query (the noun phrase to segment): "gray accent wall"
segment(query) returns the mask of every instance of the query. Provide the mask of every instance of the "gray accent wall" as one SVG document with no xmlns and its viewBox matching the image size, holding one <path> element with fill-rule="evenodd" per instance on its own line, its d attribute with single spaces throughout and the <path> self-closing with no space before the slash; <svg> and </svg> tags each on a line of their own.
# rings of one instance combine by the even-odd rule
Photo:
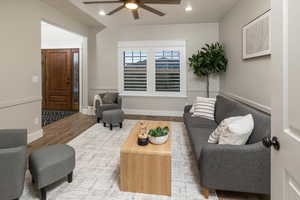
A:
<svg viewBox="0 0 300 200">
<path fill-rule="evenodd" d="M 228 57 L 229 61 L 228 71 L 221 76 L 220 81 L 220 92 L 256 107 L 265 111 L 270 112 L 271 96 L 271 87 L 270 76 L 271 60 L 270 56 L 267 56 L 245 60 L 242 59 L 242 27 L 250 22 L 260 15 L 264 13 L 271 8 L 270 0 L 240 0 L 226 15 L 220 22 L 220 41 L 224 43 L 227 57 Z"/>
<path fill-rule="evenodd" d="M 186 40 L 186 54 L 188 58 L 206 43 L 209 43 L 219 41 L 219 23 L 202 23 L 198 24 L 181 24 L 159 25 L 141 25 L 121 27 L 108 27 L 102 31 L 97 36 L 97 67 L 89 69 L 89 82 L 90 86 L 89 97 L 89 104 L 92 105 L 92 100 L 94 95 L 105 91 L 118 91 L 118 41 L 134 41 L 157 40 Z M 205 80 L 202 80 L 195 76 L 187 64 L 187 98 L 157 97 L 140 97 L 136 96 L 132 97 L 123 97 L 123 108 L 130 113 L 139 113 L 159 115 L 181 115 L 185 104 L 192 103 L 196 96 L 205 96 Z M 211 90 L 212 96 L 219 92 L 219 80 L 218 76 L 211 77 Z"/>
<path fill-rule="evenodd" d="M 73 32 L 89 37 L 90 31 L 90 27 L 79 23 L 75 19 L 68 17 L 56 9 L 38 0 L 0 0 L 0 24 L 1 28 L 0 35 L 0 53 L 1 57 L 0 62 L 0 129 L 7 128 L 27 128 L 31 134 L 41 129 L 41 65 L 41 19 L 54 24 Z M 33 75 L 38 78 L 38 82 L 32 82 Z"/>
</svg>

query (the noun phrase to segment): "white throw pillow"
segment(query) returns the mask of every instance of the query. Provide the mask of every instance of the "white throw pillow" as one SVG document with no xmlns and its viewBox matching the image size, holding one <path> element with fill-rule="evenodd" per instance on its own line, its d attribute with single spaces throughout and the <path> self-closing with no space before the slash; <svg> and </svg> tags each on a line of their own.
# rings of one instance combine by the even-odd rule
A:
<svg viewBox="0 0 300 200">
<path fill-rule="evenodd" d="M 248 140 L 254 128 L 254 122 L 253 118 L 251 114 L 249 114 L 239 119 L 235 120 L 228 124 L 228 129 L 227 127 L 226 131 L 222 132 L 219 139 L 219 144 L 241 145 L 245 145 Z"/>
<path fill-rule="evenodd" d="M 207 119 L 214 120 L 215 105 L 216 99 L 212 98 L 197 97 L 197 98 L 194 104 L 192 109 L 191 109 L 193 112 L 193 117 L 202 117 Z"/>
<path fill-rule="evenodd" d="M 208 142 L 209 143 L 217 144 L 219 143 L 219 139 L 221 135 L 225 135 L 225 131 L 226 133 L 228 130 L 228 128 L 229 124 L 236 120 L 238 120 L 244 117 L 240 116 L 236 116 L 238 117 L 232 117 L 224 119 L 218 126 L 211 134 L 209 137 Z"/>
</svg>

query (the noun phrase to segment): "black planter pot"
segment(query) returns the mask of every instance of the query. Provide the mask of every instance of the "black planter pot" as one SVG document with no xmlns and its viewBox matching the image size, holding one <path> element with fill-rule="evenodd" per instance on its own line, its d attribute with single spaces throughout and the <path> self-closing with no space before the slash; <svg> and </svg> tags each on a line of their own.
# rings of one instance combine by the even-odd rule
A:
<svg viewBox="0 0 300 200">
<path fill-rule="evenodd" d="M 145 146 L 149 144 L 149 142 L 148 138 L 138 138 L 137 142 L 139 146 Z"/>
</svg>

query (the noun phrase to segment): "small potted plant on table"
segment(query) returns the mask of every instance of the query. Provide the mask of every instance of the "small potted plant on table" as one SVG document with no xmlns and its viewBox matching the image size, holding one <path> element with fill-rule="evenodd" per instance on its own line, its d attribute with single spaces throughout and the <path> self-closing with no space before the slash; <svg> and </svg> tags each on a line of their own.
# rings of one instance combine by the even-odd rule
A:
<svg viewBox="0 0 300 200">
<path fill-rule="evenodd" d="M 149 139 L 152 144 L 163 144 L 167 141 L 168 137 L 169 129 L 168 127 L 156 127 L 158 128 L 150 129 L 148 135 L 149 135 Z"/>
</svg>

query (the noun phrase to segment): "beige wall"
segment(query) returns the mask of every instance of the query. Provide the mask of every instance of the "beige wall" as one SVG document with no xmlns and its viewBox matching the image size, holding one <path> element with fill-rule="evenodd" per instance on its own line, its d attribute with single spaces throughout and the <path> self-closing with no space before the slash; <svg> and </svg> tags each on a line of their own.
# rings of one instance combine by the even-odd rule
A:
<svg viewBox="0 0 300 200">
<path fill-rule="evenodd" d="M 90 74 L 89 78 L 90 88 L 90 105 L 92 102 L 92 98 L 94 94 L 109 90 L 117 91 L 118 87 L 118 41 L 133 41 L 156 40 L 186 40 L 186 54 L 188 58 L 206 43 L 215 42 L 219 40 L 219 27 L 218 23 L 203 23 L 201 24 L 188 24 L 166 25 L 149 25 L 131 26 L 116 28 L 106 28 L 97 35 L 97 50 L 98 65 L 94 68 L 90 68 Z M 192 101 L 195 96 L 204 95 L 205 91 L 205 82 L 195 76 L 190 69 L 188 69 L 187 78 L 187 84 L 188 98 L 151 97 L 123 97 L 124 102 L 123 106 L 125 110 L 137 111 L 139 110 L 150 111 L 155 114 L 164 114 L 164 111 L 169 111 L 169 113 L 178 114 L 182 112 L 185 104 Z M 213 77 L 212 80 L 211 87 L 212 93 L 219 91 L 219 84 L 218 77 Z"/>
<path fill-rule="evenodd" d="M 1 27 L 0 36 L 0 53 L 1 57 L 0 62 L 0 128 L 28 128 L 31 134 L 41 129 L 41 58 L 40 54 L 41 42 L 41 30 L 40 23 L 42 19 L 48 22 L 55 24 L 68 30 L 85 36 L 89 36 L 90 31 L 89 27 L 79 23 L 74 19 L 68 17 L 53 8 L 38 0 L 0 0 L 0 23 Z M 39 80 L 37 83 L 33 83 L 32 76 L 37 76 Z"/>
<path fill-rule="evenodd" d="M 221 20 L 220 27 L 220 39 L 225 45 L 226 52 L 229 62 L 228 71 L 221 76 L 220 87 L 221 92 L 246 102 L 252 105 L 269 112 L 270 110 L 271 97 L 270 90 L 271 87 L 270 82 L 270 75 L 271 61 L 270 56 L 263 57 L 246 60 L 242 60 L 242 27 L 247 24 L 258 16 L 270 9 L 270 0 L 240 0 L 234 8 Z"/>
</svg>

